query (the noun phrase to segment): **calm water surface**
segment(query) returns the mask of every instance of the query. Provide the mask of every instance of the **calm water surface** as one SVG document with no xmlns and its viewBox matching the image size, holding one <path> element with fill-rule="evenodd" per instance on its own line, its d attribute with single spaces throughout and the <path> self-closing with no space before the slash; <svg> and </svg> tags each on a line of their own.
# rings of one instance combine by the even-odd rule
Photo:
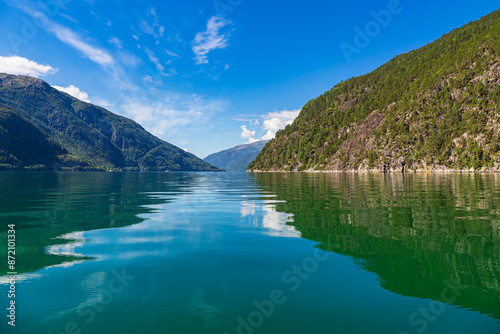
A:
<svg viewBox="0 0 500 334">
<path fill-rule="evenodd" d="M 17 319 L 15 329 L 7 325 L 8 282 L 6 260 L 0 267 L 0 333 L 208 333 L 263 333 L 500 333 L 500 175 L 445 175 L 313 174 L 175 173 L 0 173 L 0 259 L 7 256 L 7 224 L 16 224 L 18 282 L 16 288 Z"/>
</svg>

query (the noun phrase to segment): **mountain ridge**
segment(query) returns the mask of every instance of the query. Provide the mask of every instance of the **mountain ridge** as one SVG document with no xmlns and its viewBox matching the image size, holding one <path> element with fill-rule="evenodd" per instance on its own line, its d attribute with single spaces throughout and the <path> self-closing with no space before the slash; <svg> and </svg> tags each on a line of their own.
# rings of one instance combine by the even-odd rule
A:
<svg viewBox="0 0 500 334">
<path fill-rule="evenodd" d="M 205 158 L 203 160 L 219 168 L 229 171 L 245 171 L 248 169 L 248 165 L 255 159 L 265 145 L 269 140 L 260 141 L 239 145 L 232 148 L 211 154 Z"/>
<path fill-rule="evenodd" d="M 124 170 L 147 171 L 215 171 L 219 169 L 179 148 L 152 135 L 136 122 L 125 117 L 113 113 L 101 107 L 81 101 L 52 87 L 41 79 L 7 74 L 0 74 L 0 103 L 7 106 L 33 124 L 66 151 L 50 164 L 45 165 L 45 169 L 52 169 L 60 164 L 62 169 L 81 170 Z M 13 169 L 24 168 L 24 164 L 21 162 L 12 166 Z"/>
</svg>

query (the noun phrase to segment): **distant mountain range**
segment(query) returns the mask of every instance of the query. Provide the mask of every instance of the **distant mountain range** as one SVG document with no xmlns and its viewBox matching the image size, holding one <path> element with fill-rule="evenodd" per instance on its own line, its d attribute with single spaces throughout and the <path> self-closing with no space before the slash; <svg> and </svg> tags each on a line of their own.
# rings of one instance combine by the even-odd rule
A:
<svg viewBox="0 0 500 334">
<path fill-rule="evenodd" d="M 342 82 L 316 99 L 309 101 L 303 108 L 294 123 L 278 133 L 249 167 L 254 171 L 348 170 L 443 170 L 484 169 L 494 171 L 500 170 L 500 10 L 466 25 L 419 49 L 396 57 L 371 73 Z"/>
<path fill-rule="evenodd" d="M 189 153 L 152 135 L 134 121 L 112 113 L 105 109 L 79 100 L 55 89 L 40 79 L 24 76 L 0 74 L 0 169 L 49 170 L 118 170 L 141 171 L 215 171 L 219 169 Z"/>
<path fill-rule="evenodd" d="M 237 146 L 220 152 L 209 155 L 203 160 L 219 168 L 223 169 L 227 171 L 247 171 L 249 165 L 257 156 L 261 151 L 268 141 L 260 141 L 249 144 L 246 144 Z"/>
</svg>

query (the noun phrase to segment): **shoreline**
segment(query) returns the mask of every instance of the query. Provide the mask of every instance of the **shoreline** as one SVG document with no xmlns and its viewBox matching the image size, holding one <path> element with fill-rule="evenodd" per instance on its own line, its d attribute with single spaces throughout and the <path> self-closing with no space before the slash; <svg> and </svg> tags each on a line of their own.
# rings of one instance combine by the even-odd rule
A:
<svg viewBox="0 0 500 334">
<path fill-rule="evenodd" d="M 359 170 L 311 170 L 297 171 L 275 170 L 270 170 L 266 171 L 260 170 L 247 170 L 248 173 L 353 173 L 351 174 L 357 173 L 361 174 L 368 173 L 396 174 L 421 174 L 438 173 L 469 174 L 493 174 L 500 173 L 500 168 L 484 168 L 480 170 L 476 170 L 472 168 L 463 170 L 445 169 L 421 169 L 401 171 L 402 170 L 387 170 L 385 171 L 377 169 L 373 169 L 369 170 L 365 169 Z"/>
</svg>

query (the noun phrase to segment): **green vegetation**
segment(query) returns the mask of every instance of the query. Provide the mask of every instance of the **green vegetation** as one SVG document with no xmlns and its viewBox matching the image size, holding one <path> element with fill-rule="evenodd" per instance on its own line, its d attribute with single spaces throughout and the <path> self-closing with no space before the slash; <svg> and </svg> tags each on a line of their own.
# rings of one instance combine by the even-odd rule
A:
<svg viewBox="0 0 500 334">
<path fill-rule="evenodd" d="M 321 96 L 307 103 L 294 123 L 278 133 L 275 139 L 265 146 L 261 153 L 249 167 L 254 170 L 314 170 L 399 169 L 404 165 L 410 169 L 445 168 L 451 169 L 490 168 L 500 166 L 499 108 L 500 92 L 500 11 L 496 11 L 478 21 L 470 23 L 417 50 L 398 56 L 371 73 L 342 82 Z"/>
<path fill-rule="evenodd" d="M 65 150 L 49 138 L 32 123 L 5 105 L 0 104 L 0 170 L 10 170 L 14 169 L 25 170 L 47 170 L 53 164 L 61 164 L 58 156 L 64 154 Z"/>
<path fill-rule="evenodd" d="M 105 171 L 128 170 L 153 171 L 212 171 L 218 169 L 193 155 L 154 136 L 130 119 L 113 114 L 105 109 L 76 99 L 53 88 L 41 80 L 29 77 L 0 74 L 0 107 L 8 111 L 10 119 L 16 115 L 16 124 L 23 124 L 23 127 L 14 128 L 14 123 L 8 121 L 6 112 L 0 115 L 0 128 L 2 139 L 0 143 L 0 169 L 23 169 L 100 170 Z"/>
</svg>

